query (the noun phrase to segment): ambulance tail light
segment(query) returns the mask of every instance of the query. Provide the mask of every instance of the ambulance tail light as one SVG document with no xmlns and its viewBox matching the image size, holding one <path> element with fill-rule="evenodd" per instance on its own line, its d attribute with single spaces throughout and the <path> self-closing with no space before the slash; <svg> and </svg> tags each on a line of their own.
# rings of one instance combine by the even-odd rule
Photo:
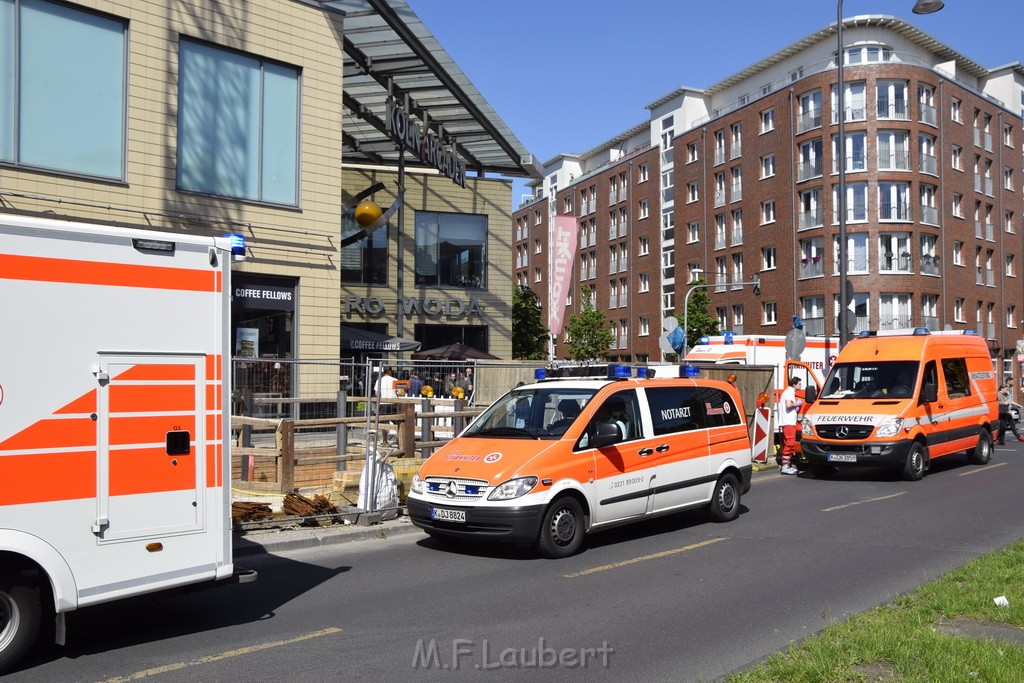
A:
<svg viewBox="0 0 1024 683">
<path fill-rule="evenodd" d="M 538 478 L 534 476 L 530 476 L 509 480 L 495 487 L 488 496 L 488 500 L 497 501 L 512 500 L 527 494 L 538 484 Z"/>
</svg>

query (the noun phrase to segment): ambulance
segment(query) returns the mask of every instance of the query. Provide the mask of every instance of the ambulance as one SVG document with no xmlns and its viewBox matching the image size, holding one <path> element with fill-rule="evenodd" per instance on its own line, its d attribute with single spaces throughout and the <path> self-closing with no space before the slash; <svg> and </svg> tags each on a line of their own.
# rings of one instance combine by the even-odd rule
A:
<svg viewBox="0 0 1024 683">
<path fill-rule="evenodd" d="M 819 477 L 828 476 L 838 468 L 881 466 L 898 470 L 905 480 L 920 480 L 934 459 L 964 452 L 971 463 L 984 464 L 991 459 L 993 435 L 998 426 L 997 379 L 986 342 L 971 330 L 933 332 L 925 328 L 860 333 L 843 348 L 825 381 L 820 397 L 814 389 L 807 392 L 807 400 L 812 403 L 801 421 L 803 465 Z"/>
<path fill-rule="evenodd" d="M 234 570 L 230 526 L 230 277 L 232 260 L 244 257 L 244 246 L 234 239 L 183 235 L 8 215 L 0 217 L 0 309 L 5 326 L 0 346 L 0 672 L 13 666 L 44 632 L 63 644 L 65 614 L 81 607 L 185 585 L 256 578 L 254 573 Z"/>
<path fill-rule="evenodd" d="M 537 382 L 518 387 L 501 397 L 456 437 L 425 461 L 413 479 L 407 501 L 411 521 L 435 538 L 509 541 L 533 546 L 546 558 L 562 558 L 578 552 L 587 533 L 634 521 L 695 508 L 704 508 L 712 520 L 725 523 L 738 517 L 741 495 L 749 490 L 752 470 L 750 441 L 738 389 L 725 382 L 696 377 L 693 368 L 683 368 L 684 377 L 658 378 L 642 367 L 631 378 L 629 366 L 610 365 L 601 377 L 580 376 L 569 369 L 551 372 L 541 370 Z"/>
</svg>

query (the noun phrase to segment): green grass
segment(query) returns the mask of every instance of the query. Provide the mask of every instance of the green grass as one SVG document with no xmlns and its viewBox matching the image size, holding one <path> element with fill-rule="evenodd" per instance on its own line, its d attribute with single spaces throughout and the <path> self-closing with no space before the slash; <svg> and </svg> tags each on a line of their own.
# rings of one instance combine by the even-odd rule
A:
<svg viewBox="0 0 1024 683">
<path fill-rule="evenodd" d="M 770 681 L 787 682 L 892 681 L 965 682 L 969 681 L 1016 682 L 1024 680 L 1024 645 L 949 635 L 935 629 L 936 624 L 958 617 L 1024 627 L 1024 540 L 975 560 L 936 581 L 920 587 L 912 593 L 895 599 L 892 603 L 829 626 L 822 632 L 771 656 L 761 664 L 726 679 L 734 683 Z M 1007 596 L 1009 607 L 996 607 L 993 598 Z"/>
</svg>

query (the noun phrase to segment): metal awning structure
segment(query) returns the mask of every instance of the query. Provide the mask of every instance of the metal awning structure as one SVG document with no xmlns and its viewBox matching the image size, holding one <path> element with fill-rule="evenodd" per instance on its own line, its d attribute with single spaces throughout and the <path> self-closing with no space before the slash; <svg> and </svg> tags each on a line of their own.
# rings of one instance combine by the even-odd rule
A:
<svg viewBox="0 0 1024 683">
<path fill-rule="evenodd" d="M 387 106 L 389 91 L 411 116 L 451 146 L 471 174 L 535 178 L 543 176 L 532 157 L 424 25 L 404 0 L 321 0 L 320 6 L 344 13 L 343 163 L 381 165 L 397 168 L 400 148 L 387 132 Z M 405 152 L 405 166 L 431 168 L 413 154 Z"/>
</svg>

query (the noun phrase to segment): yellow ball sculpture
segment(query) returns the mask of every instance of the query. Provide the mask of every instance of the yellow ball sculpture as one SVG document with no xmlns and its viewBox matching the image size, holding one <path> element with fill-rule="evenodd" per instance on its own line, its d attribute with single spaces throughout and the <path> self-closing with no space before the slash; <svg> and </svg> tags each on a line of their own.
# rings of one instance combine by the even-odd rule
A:
<svg viewBox="0 0 1024 683">
<path fill-rule="evenodd" d="M 360 202 L 354 210 L 354 217 L 357 223 L 362 227 L 366 227 L 372 224 L 382 216 L 383 211 L 379 205 L 371 200 L 366 199 Z"/>
</svg>

